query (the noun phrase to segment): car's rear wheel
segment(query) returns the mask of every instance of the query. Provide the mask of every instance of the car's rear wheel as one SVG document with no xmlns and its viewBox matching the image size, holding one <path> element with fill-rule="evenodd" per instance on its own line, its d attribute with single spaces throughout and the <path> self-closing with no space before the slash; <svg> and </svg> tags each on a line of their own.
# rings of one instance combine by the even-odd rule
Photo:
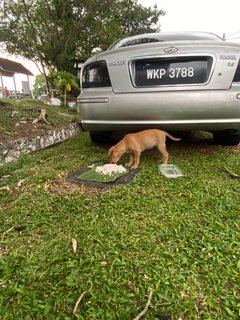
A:
<svg viewBox="0 0 240 320">
<path fill-rule="evenodd" d="M 227 134 L 213 133 L 213 138 L 214 144 L 224 145 L 228 145 L 233 146 L 238 145 L 240 142 L 240 135 L 231 135 Z"/>
<path fill-rule="evenodd" d="M 113 143 L 112 138 L 112 132 L 108 131 L 109 132 L 89 132 L 90 136 L 91 139 L 94 144 L 105 145 L 109 145 Z"/>
</svg>

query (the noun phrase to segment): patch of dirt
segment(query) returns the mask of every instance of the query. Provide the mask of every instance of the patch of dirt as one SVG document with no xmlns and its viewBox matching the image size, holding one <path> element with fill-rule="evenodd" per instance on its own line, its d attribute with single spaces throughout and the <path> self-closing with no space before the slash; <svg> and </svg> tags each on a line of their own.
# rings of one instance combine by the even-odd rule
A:
<svg viewBox="0 0 240 320">
<path fill-rule="evenodd" d="M 24 138 L 32 138 L 44 133 L 50 130 L 56 129 L 56 127 L 43 123 L 38 123 L 37 125 L 33 125 L 31 120 L 24 120 L 17 124 L 17 125 L 14 131 L 9 132 L 5 132 L 5 135 L 1 135 L 1 131 L 0 134 L 0 142 L 4 144 L 10 142 L 10 141 L 19 139 Z"/>
<path fill-rule="evenodd" d="M 240 151 L 240 143 L 236 146 L 225 146 L 224 149 L 226 149 L 234 151 Z"/>
<path fill-rule="evenodd" d="M 110 191 L 107 189 L 103 189 L 88 187 L 69 182 L 64 179 L 56 179 L 44 185 L 44 189 L 49 192 L 53 194 L 63 196 L 67 196 L 77 194 L 84 195 L 88 197 L 94 196 L 95 195 L 108 193 Z"/>
<path fill-rule="evenodd" d="M 33 120 L 38 118 L 40 109 L 36 108 L 30 108 L 26 109 L 26 115 L 19 117 L 19 112 L 15 111 L 11 106 L 12 105 L 0 100 L 0 113 L 7 113 L 13 123 L 10 130 L 4 129 L 6 128 L 0 126 L 0 142 L 4 144 L 9 142 L 15 140 L 22 138 L 32 138 L 47 131 L 56 128 L 52 125 L 48 124 L 44 122 L 40 122 L 34 125 Z M 29 110 L 32 113 L 29 116 Z M 24 112 L 25 110 L 21 111 Z"/>
<path fill-rule="evenodd" d="M 8 102 L 0 99 L 0 144 L 5 144 L 11 141 L 20 139 L 21 138 L 30 138 L 35 137 L 44 133 L 50 130 L 61 128 L 71 123 L 78 114 L 67 109 L 62 107 L 58 107 L 46 105 L 38 101 L 33 100 L 29 100 L 19 102 L 13 101 Z M 40 113 L 42 109 L 47 109 L 46 121 L 42 120 L 36 123 L 32 122 L 40 117 Z"/>
</svg>

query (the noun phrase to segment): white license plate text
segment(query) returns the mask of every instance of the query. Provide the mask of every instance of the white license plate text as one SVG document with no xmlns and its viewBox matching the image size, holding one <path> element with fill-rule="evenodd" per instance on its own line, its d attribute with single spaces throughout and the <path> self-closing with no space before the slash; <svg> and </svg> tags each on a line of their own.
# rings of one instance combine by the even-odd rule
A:
<svg viewBox="0 0 240 320">
<path fill-rule="evenodd" d="M 147 69 L 147 79 L 151 79 L 152 80 L 156 79 L 171 78 L 173 79 L 178 78 L 190 78 L 194 77 L 195 73 L 195 69 L 192 67 L 184 67 L 180 68 L 171 68 L 167 70 L 163 68 L 155 69 Z"/>
</svg>

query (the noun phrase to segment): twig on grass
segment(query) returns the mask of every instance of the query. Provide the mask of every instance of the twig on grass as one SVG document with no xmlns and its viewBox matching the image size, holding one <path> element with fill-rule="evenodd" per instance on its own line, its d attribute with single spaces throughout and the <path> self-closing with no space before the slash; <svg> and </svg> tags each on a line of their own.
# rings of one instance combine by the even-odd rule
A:
<svg viewBox="0 0 240 320">
<path fill-rule="evenodd" d="M 13 229 L 16 227 L 14 226 L 12 227 L 4 232 L 3 231 L 2 237 L 2 241 L 4 237 L 4 236 Z"/>
<path fill-rule="evenodd" d="M 33 108 L 25 108 L 21 109 L 24 111 L 35 112 L 39 112 L 42 110 L 40 108 L 36 108 L 32 107 Z"/>
<path fill-rule="evenodd" d="M 236 178 L 240 178 L 240 176 L 225 166 L 223 166 L 223 167 L 231 177 Z"/>
<path fill-rule="evenodd" d="M 75 305 L 73 312 L 73 316 L 77 318 L 78 317 L 77 313 L 77 309 L 80 303 L 84 296 L 87 292 L 87 290 L 83 292 L 80 296 Z"/>
<path fill-rule="evenodd" d="M 139 320 L 147 311 L 150 305 L 153 293 L 153 289 L 151 287 L 150 290 L 147 302 L 144 309 L 142 309 L 144 310 L 140 312 L 133 320 Z"/>
</svg>

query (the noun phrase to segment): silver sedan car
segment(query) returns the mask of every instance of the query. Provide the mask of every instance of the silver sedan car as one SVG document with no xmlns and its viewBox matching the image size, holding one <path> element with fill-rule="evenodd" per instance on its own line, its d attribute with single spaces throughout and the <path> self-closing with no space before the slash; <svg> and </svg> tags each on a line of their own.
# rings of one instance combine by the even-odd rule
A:
<svg viewBox="0 0 240 320">
<path fill-rule="evenodd" d="M 240 139 L 240 45 L 235 43 L 228 43 L 213 34 L 196 32 L 170 33 L 160 33 L 146 34 L 125 38 L 114 43 L 107 51 L 97 54 L 86 61 L 83 66 L 81 74 L 81 93 L 78 98 L 79 110 L 82 125 L 85 130 L 89 131 L 93 142 L 104 143 L 109 139 L 114 131 L 137 131 L 149 128 L 157 128 L 169 131 L 195 131 L 202 130 L 212 132 L 216 143 L 234 145 L 239 143 Z"/>
</svg>

